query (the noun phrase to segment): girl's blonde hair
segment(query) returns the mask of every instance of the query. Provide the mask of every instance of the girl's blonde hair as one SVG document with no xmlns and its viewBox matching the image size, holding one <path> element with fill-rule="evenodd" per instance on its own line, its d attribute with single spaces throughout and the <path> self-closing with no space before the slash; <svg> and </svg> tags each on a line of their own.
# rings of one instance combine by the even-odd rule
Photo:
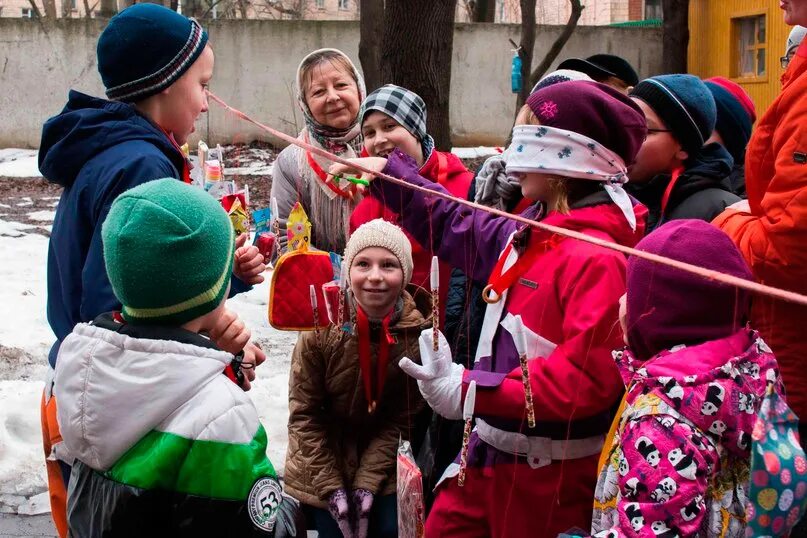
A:
<svg viewBox="0 0 807 538">
<path fill-rule="evenodd" d="M 300 66 L 300 94 L 304 97 L 313 80 L 313 74 L 314 68 L 328 62 L 340 71 L 350 75 L 351 79 L 358 85 L 358 80 L 352 65 L 345 55 L 334 50 L 326 50 L 313 54 L 306 58 Z"/>
<path fill-rule="evenodd" d="M 552 195 L 556 202 L 555 210 L 562 214 L 569 214 L 570 210 L 570 205 L 587 195 L 597 191 L 600 186 L 595 182 L 584 180 L 580 180 L 556 176 L 547 178 L 548 187 Z M 540 122 L 529 106 L 525 104 L 519 112 L 516 118 L 516 124 L 536 125 L 540 125 Z"/>
</svg>

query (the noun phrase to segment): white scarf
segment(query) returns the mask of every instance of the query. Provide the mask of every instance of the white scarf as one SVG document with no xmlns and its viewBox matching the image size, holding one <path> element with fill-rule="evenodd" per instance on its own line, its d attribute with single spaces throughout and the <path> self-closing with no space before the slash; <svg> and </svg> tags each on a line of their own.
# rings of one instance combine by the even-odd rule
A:
<svg viewBox="0 0 807 538">
<path fill-rule="evenodd" d="M 533 172 L 570 178 L 601 181 L 610 198 L 621 210 L 634 232 L 636 228 L 636 219 L 631 199 L 622 186 L 628 181 L 627 169 L 621 157 L 598 142 L 581 134 L 553 127 L 532 125 L 514 126 L 512 142 L 506 153 L 506 172 Z"/>
</svg>

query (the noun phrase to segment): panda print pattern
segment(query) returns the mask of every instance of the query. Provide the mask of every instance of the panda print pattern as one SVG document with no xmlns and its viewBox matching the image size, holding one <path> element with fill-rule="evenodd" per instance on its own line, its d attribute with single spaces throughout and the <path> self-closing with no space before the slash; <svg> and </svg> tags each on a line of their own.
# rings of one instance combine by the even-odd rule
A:
<svg viewBox="0 0 807 538">
<path fill-rule="evenodd" d="M 619 537 L 666 537 L 702 536 L 708 538 L 745 537 L 747 488 L 753 426 L 769 379 L 773 379 L 775 388 L 782 391 L 774 356 L 765 352 L 755 332 L 744 329 L 726 340 L 665 352 L 643 363 L 635 360 L 629 349 L 624 352 L 618 365 L 627 384 L 625 405 L 611 449 L 614 456 L 605 465 L 613 471 L 599 474 L 617 480 L 617 498 L 595 507 L 592 522 L 592 534 L 601 538 L 616 529 Z M 632 367 L 634 373 L 626 375 L 625 365 Z"/>
<path fill-rule="evenodd" d="M 651 524 L 651 529 L 654 535 L 661 538 L 679 538 L 679 534 L 677 530 L 673 527 L 669 526 L 668 522 L 664 521 L 656 521 Z"/>
<path fill-rule="evenodd" d="M 725 388 L 720 384 L 715 382 L 708 385 L 705 399 L 701 407 L 701 414 L 708 416 L 712 416 L 716 414 L 723 402 L 725 394 Z"/>
<path fill-rule="evenodd" d="M 694 450 L 689 450 L 685 453 L 681 448 L 675 448 L 669 452 L 667 458 L 677 473 L 681 476 L 689 480 L 695 480 L 698 468 L 694 456 Z"/>
<path fill-rule="evenodd" d="M 641 511 L 639 503 L 628 503 L 625 507 L 625 514 L 627 517 L 634 532 L 639 533 L 644 527 L 644 518 Z"/>
<path fill-rule="evenodd" d="M 673 478 L 668 476 L 660 481 L 654 490 L 651 494 L 651 499 L 657 503 L 664 503 L 670 500 L 674 496 L 678 489 L 678 484 Z"/>
<path fill-rule="evenodd" d="M 657 467 L 660 462 L 660 454 L 654 443 L 647 437 L 640 437 L 636 442 L 634 446 L 651 467 Z"/>
</svg>

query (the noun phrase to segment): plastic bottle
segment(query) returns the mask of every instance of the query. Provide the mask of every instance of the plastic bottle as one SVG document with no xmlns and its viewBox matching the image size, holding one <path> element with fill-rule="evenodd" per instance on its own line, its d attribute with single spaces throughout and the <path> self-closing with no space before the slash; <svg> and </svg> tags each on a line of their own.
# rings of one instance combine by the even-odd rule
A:
<svg viewBox="0 0 807 538">
<path fill-rule="evenodd" d="M 511 85 L 512 93 L 517 94 L 521 92 L 523 86 L 522 67 L 522 60 L 516 49 L 512 62 L 511 79 Z"/>
</svg>

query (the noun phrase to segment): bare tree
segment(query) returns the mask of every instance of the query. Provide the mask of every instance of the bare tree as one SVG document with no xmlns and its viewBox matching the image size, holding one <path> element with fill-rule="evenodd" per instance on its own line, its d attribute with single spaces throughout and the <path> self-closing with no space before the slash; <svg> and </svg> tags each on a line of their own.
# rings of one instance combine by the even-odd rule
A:
<svg viewBox="0 0 807 538">
<path fill-rule="evenodd" d="M 42 0 L 44 11 L 44 16 L 53 19 L 57 19 L 57 11 L 56 4 L 55 0 Z M 29 0 L 32 5 L 34 4 L 33 0 Z M 41 12 L 37 13 L 39 10 L 35 12 L 39 16 Z"/>
<path fill-rule="evenodd" d="M 470 0 L 471 8 L 472 8 L 470 20 L 474 22 L 495 22 L 495 0 Z"/>
<path fill-rule="evenodd" d="M 381 41 L 384 31 L 384 0 L 360 0 L 360 30 L 359 57 L 368 92 L 375 90 L 382 85 L 380 57 L 381 57 Z"/>
<path fill-rule="evenodd" d="M 687 53 L 689 38 L 688 18 L 689 12 L 689 0 L 662 0 L 663 18 L 663 70 L 667 73 L 687 73 Z"/>
<path fill-rule="evenodd" d="M 574 32 L 584 9 L 581 0 L 569 0 L 571 7 L 571 12 L 566 24 L 536 68 L 532 70 L 533 52 L 535 42 L 536 22 L 535 12 L 536 0 L 520 0 L 522 17 L 521 28 L 521 41 L 519 51 L 522 61 L 522 76 L 523 84 L 517 100 L 517 110 L 525 103 L 531 89 L 548 70 L 551 65 L 556 59 Z"/>
<path fill-rule="evenodd" d="M 28 0 L 31 7 L 33 17 L 38 18 L 42 16 L 41 12 L 39 8 L 36 4 L 34 0 Z"/>
<path fill-rule="evenodd" d="M 106 18 L 110 18 L 117 13 L 117 4 L 116 0 L 100 0 L 100 8 L 98 14 L 99 17 Z"/>
<path fill-rule="evenodd" d="M 457 0 L 386 0 L 384 16 L 384 32 L 381 51 L 381 68 L 382 80 L 405 87 L 419 94 L 424 100 L 428 109 L 427 128 L 434 138 L 438 148 L 447 149 L 451 148 L 449 116 L 449 98 L 454 22 Z"/>
</svg>

